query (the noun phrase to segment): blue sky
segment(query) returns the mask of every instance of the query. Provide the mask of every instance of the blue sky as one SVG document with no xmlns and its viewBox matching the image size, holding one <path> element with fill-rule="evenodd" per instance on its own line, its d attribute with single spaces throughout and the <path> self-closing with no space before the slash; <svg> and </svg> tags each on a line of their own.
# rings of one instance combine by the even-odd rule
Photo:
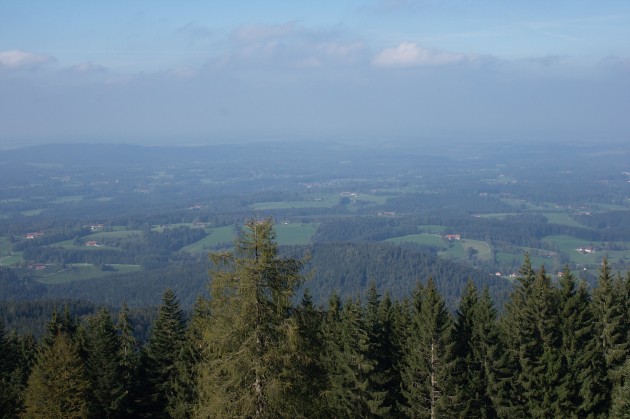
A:
<svg viewBox="0 0 630 419">
<path fill-rule="evenodd" d="M 0 0 L 0 147 L 51 142 L 125 142 L 151 144 L 189 144 L 281 140 L 422 141 L 431 140 L 482 140 L 583 141 L 629 140 L 630 127 L 630 1 L 383 0 L 365 1 L 211 1 L 111 0 L 106 2 L 74 1 Z"/>
</svg>

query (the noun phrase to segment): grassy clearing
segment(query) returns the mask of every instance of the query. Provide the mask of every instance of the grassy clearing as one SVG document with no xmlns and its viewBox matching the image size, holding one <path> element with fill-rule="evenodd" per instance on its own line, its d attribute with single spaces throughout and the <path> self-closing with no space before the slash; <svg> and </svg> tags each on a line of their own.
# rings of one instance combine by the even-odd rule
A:
<svg viewBox="0 0 630 419">
<path fill-rule="evenodd" d="M 340 200 L 340 196 L 335 194 L 328 195 L 314 196 L 308 199 L 303 200 L 291 201 L 264 202 L 251 205 L 250 207 L 255 210 L 269 210 L 282 209 L 305 208 L 330 208 L 338 204 Z"/>
<path fill-rule="evenodd" d="M 45 209 L 35 209 L 31 210 L 25 211 L 20 212 L 21 215 L 26 216 L 35 216 L 40 215 L 43 211 L 44 213 Z"/>
<path fill-rule="evenodd" d="M 22 252 L 16 252 L 12 255 L 8 255 L 0 256 L 0 266 L 13 266 L 22 263 L 24 260 L 22 256 Z"/>
<path fill-rule="evenodd" d="M 446 226 L 436 225 L 420 225 L 419 224 L 418 229 L 425 233 L 434 234 L 441 234 L 445 231 L 447 227 Z"/>
<path fill-rule="evenodd" d="M 547 219 L 549 223 L 564 225 L 575 227 L 579 227 L 586 228 L 585 226 L 577 222 L 571 218 L 568 214 L 564 213 L 543 213 L 542 215 Z"/>
<path fill-rule="evenodd" d="M 137 272 L 142 270 L 141 265 L 132 265 L 114 264 L 108 265 L 115 269 L 115 271 L 104 271 L 100 268 L 91 264 L 71 264 L 65 268 L 50 265 L 45 269 L 37 272 L 36 278 L 41 282 L 47 284 L 58 284 L 103 277 L 115 273 Z"/>
<path fill-rule="evenodd" d="M 630 250 L 621 250 L 617 251 L 603 250 L 588 254 L 584 254 L 577 252 L 576 248 L 593 246 L 597 248 L 601 243 L 587 241 L 569 236 L 548 236 L 542 239 L 547 243 L 554 244 L 560 251 L 566 254 L 570 257 L 571 261 L 577 264 L 598 265 L 604 256 L 608 257 L 609 261 L 614 262 L 620 258 L 629 259 L 630 257 Z M 618 244 L 623 245 L 623 243 L 619 243 Z"/>
<path fill-rule="evenodd" d="M 193 253 L 207 252 L 216 246 L 223 243 L 231 243 L 236 236 L 236 231 L 233 226 L 226 226 L 220 227 L 211 228 L 207 230 L 209 234 L 203 239 L 182 248 L 182 251 Z"/>
<path fill-rule="evenodd" d="M 308 244 L 312 236 L 315 232 L 319 224 L 311 223 L 297 224 L 299 223 L 294 224 L 290 223 L 288 224 L 279 224 L 274 227 L 277 237 L 278 244 L 283 245 L 303 245 Z"/>
<path fill-rule="evenodd" d="M 628 207 L 614 204 L 610 204 L 598 203 L 596 204 L 591 204 L 591 205 L 595 210 L 604 211 L 623 211 L 630 210 L 630 208 Z"/>
<path fill-rule="evenodd" d="M 492 257 L 490 246 L 486 242 L 482 241 L 467 239 L 463 239 L 461 240 L 452 242 L 452 246 L 449 246 L 447 250 L 437 253 L 441 256 L 449 257 L 459 259 L 464 259 L 468 258 L 469 247 L 476 250 L 475 257 L 481 260 L 490 260 Z"/>
</svg>

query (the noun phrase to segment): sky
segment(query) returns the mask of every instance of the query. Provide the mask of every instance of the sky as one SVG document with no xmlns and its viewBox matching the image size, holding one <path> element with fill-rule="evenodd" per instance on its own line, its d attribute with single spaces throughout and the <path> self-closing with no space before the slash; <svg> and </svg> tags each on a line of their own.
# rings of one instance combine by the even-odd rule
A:
<svg viewBox="0 0 630 419">
<path fill-rule="evenodd" d="M 57 1 L 43 0 L 0 0 L 0 148 L 46 143 L 91 142 L 186 145 L 258 141 L 506 141 L 630 141 L 630 0 L 368 0 L 169 1 L 159 0 Z"/>
</svg>

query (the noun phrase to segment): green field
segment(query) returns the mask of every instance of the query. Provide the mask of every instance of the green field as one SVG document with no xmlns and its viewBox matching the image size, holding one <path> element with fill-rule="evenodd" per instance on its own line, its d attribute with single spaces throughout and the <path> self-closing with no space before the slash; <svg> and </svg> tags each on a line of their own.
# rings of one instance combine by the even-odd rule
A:
<svg viewBox="0 0 630 419">
<path fill-rule="evenodd" d="M 630 250 L 620 250 L 616 251 L 608 250 L 599 250 L 594 253 L 586 254 L 578 253 L 577 248 L 581 247 L 596 246 L 601 243 L 587 241 L 569 236 L 548 236 L 543 238 L 543 241 L 555 245 L 558 250 L 568 255 L 573 263 L 585 265 L 599 265 L 603 257 L 607 257 L 613 263 L 620 258 L 629 259 L 630 257 Z M 620 247 L 624 246 L 624 243 L 617 243 Z"/>
<path fill-rule="evenodd" d="M 114 264 L 108 265 L 115 269 L 115 271 L 104 271 L 98 267 L 91 264 L 72 264 L 64 268 L 50 265 L 45 269 L 37 272 L 35 276 L 39 282 L 47 284 L 55 284 L 66 283 L 75 281 L 92 279 L 102 277 L 116 273 L 138 272 L 142 270 L 141 265 L 132 265 Z"/>
<path fill-rule="evenodd" d="M 35 209 L 33 210 L 23 211 L 19 213 L 24 216 L 35 216 L 40 215 L 43 211 L 44 213 L 45 209 Z"/>
<path fill-rule="evenodd" d="M 281 209 L 304 208 L 330 208 L 338 204 L 340 200 L 340 196 L 336 194 L 329 194 L 327 195 L 315 196 L 311 198 L 302 200 L 290 201 L 263 202 L 254 204 L 249 207 L 255 210 L 270 210 Z"/>
<path fill-rule="evenodd" d="M 458 241 L 452 241 L 452 246 L 449 246 L 448 250 L 437 253 L 442 256 L 460 259 L 464 259 L 468 258 L 468 247 L 476 250 L 475 258 L 482 260 L 490 260 L 492 257 L 490 246 L 486 242 L 482 241 L 467 239 L 463 239 Z"/>
<path fill-rule="evenodd" d="M 543 213 L 542 215 L 547 219 L 549 223 L 564 225 L 575 227 L 579 227 L 586 228 L 585 226 L 577 222 L 571 218 L 568 214 L 564 213 Z"/>
<path fill-rule="evenodd" d="M 208 236 L 194 243 L 184 247 L 180 250 L 192 253 L 196 253 L 207 252 L 216 246 L 223 243 L 231 243 L 236 236 L 236 232 L 233 226 L 226 226 L 222 227 L 217 227 L 208 229 Z"/>
<path fill-rule="evenodd" d="M 430 246 L 441 248 L 447 248 L 448 244 L 440 235 L 435 234 L 421 233 L 417 234 L 396 237 L 385 240 L 396 244 L 409 243 L 414 243 L 414 244 Z"/>
<path fill-rule="evenodd" d="M 441 235 L 424 233 L 409 235 L 387 239 L 387 241 L 398 244 L 405 243 L 414 243 L 420 245 L 433 246 L 444 250 L 439 251 L 438 255 L 451 258 L 464 259 L 468 257 L 468 248 L 472 248 L 476 250 L 475 257 L 481 260 L 489 260 L 493 257 L 489 246 L 486 242 L 482 241 L 468 239 L 454 240 L 449 243 Z M 434 227 L 444 227 L 440 226 L 431 226 Z"/>
<path fill-rule="evenodd" d="M 439 225 L 420 225 L 419 224 L 418 229 L 425 233 L 428 233 L 441 234 L 445 231 L 447 227 Z"/>
<path fill-rule="evenodd" d="M 100 243 L 105 239 L 128 239 L 136 237 L 141 237 L 142 233 L 140 230 L 118 230 L 114 231 L 97 232 L 84 236 L 81 240 L 82 242 L 91 241 L 96 241 Z M 74 245 L 74 239 L 70 239 L 51 244 L 50 246 L 53 246 L 67 248 L 79 248 L 88 250 L 107 249 L 117 249 L 116 247 L 106 246 L 100 246 L 90 247 L 83 245 Z"/>
<path fill-rule="evenodd" d="M 299 224 L 288 223 L 290 224 L 277 224 L 274 228 L 276 232 L 277 240 L 278 244 L 283 245 L 304 245 L 309 243 L 310 239 L 315 232 L 319 224 L 309 223 Z"/>
</svg>

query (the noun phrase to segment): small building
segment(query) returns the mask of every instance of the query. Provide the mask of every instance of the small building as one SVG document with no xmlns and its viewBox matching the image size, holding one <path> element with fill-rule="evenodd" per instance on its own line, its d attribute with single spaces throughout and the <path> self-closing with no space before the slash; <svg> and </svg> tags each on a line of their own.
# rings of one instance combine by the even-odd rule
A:
<svg viewBox="0 0 630 419">
<path fill-rule="evenodd" d="M 444 238 L 450 241 L 453 240 L 460 240 L 461 238 L 462 237 L 458 234 L 447 234 L 449 235 L 445 235 Z"/>
<path fill-rule="evenodd" d="M 40 232 L 30 232 L 32 233 L 28 233 L 25 235 L 26 239 L 35 239 L 44 236 L 44 233 Z"/>
<path fill-rule="evenodd" d="M 99 242 L 94 241 L 88 241 L 84 244 L 87 246 L 92 247 L 98 247 L 101 246 L 97 243 Z"/>
</svg>

